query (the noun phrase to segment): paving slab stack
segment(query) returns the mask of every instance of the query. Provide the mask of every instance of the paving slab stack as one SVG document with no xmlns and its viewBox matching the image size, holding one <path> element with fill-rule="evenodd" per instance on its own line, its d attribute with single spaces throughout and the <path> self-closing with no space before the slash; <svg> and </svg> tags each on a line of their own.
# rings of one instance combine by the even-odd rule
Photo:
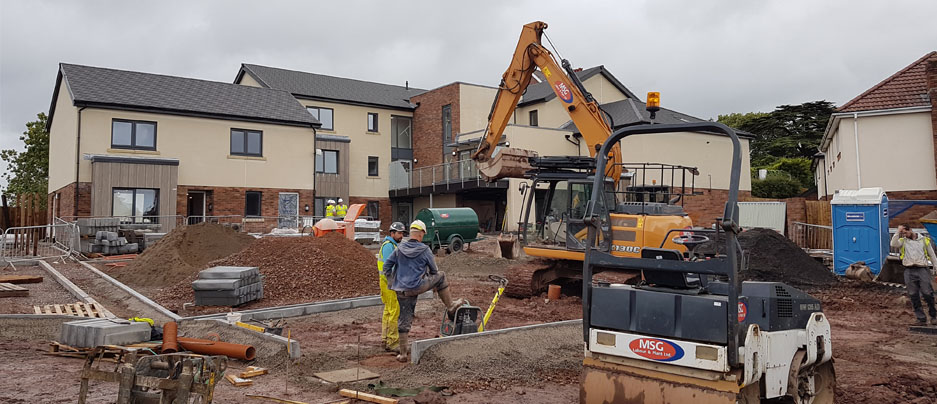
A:
<svg viewBox="0 0 937 404">
<path fill-rule="evenodd" d="M 105 255 L 120 254 L 130 254 L 138 252 L 138 243 L 129 243 L 125 237 L 120 237 L 117 231 L 102 231 L 104 230 L 96 232 L 91 252 L 96 253 L 100 253 Z"/>
<path fill-rule="evenodd" d="M 195 293 L 195 306 L 237 306 L 263 298 L 263 278 L 260 274 L 258 267 L 244 267 L 221 266 L 210 268 L 199 272 L 198 279 L 192 282 L 192 287 Z"/>
<path fill-rule="evenodd" d="M 68 322 L 63 324 L 61 334 L 61 343 L 74 347 L 89 348 L 104 345 L 125 345 L 143 342 L 150 340 L 151 330 L 150 324 L 143 322 L 133 322 L 126 320 L 114 318 L 98 318 Z"/>
</svg>

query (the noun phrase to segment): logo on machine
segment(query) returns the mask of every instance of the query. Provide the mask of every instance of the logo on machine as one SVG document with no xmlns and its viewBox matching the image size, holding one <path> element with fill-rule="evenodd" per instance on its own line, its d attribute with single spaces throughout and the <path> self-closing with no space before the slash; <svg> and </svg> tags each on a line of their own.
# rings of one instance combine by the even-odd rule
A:
<svg viewBox="0 0 937 404">
<path fill-rule="evenodd" d="M 738 303 L 738 312 L 737 319 L 738 317 L 738 322 L 742 322 L 746 319 L 747 315 L 747 306 L 744 302 L 740 301 Z"/>
<path fill-rule="evenodd" d="M 560 81 L 556 81 L 554 85 L 557 93 L 562 100 L 567 103 L 571 103 L 573 98 L 572 93 L 565 83 Z"/>
<path fill-rule="evenodd" d="M 451 216 L 447 213 L 444 213 L 439 216 L 442 218 L 448 218 Z"/>
<path fill-rule="evenodd" d="M 679 360 L 684 356 L 684 350 L 678 345 L 672 342 L 666 340 L 651 338 L 639 338 L 632 341 L 629 345 L 629 349 L 637 355 L 651 360 L 667 362 Z"/>
<path fill-rule="evenodd" d="M 613 251 L 619 251 L 629 253 L 633 253 L 637 254 L 641 252 L 641 247 L 639 246 L 629 246 L 613 245 L 612 247 Z"/>
</svg>

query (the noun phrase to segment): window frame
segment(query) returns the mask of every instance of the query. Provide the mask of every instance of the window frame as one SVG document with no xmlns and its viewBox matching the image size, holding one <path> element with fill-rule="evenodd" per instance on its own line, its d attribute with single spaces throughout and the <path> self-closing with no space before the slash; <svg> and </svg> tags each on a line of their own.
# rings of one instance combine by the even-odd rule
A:
<svg viewBox="0 0 937 404">
<path fill-rule="evenodd" d="M 370 112 L 367 113 L 368 119 L 368 126 L 367 131 L 370 132 L 375 133 L 379 132 L 379 124 L 378 120 L 379 118 L 379 114 Z M 334 122 L 334 114 L 333 116 L 333 124 Z M 372 124 L 373 122 L 373 128 Z"/>
<path fill-rule="evenodd" d="M 244 217 L 258 217 L 262 216 L 262 209 L 263 191 L 245 191 L 245 200 Z M 257 195 L 258 199 L 257 204 L 257 214 L 253 215 L 248 212 L 249 202 L 250 204 L 250 199 L 249 199 L 251 195 Z"/>
<path fill-rule="evenodd" d="M 315 174 L 332 174 L 337 175 L 341 173 L 340 166 L 340 151 L 333 149 L 317 149 L 316 156 L 318 160 L 320 151 L 322 154 L 322 168 L 321 172 L 316 166 L 315 169 Z M 330 172 L 326 171 L 325 156 L 326 152 L 335 152 L 335 172 Z"/>
<path fill-rule="evenodd" d="M 379 177 L 379 156 L 368 156 L 368 162 L 367 173 L 368 177 Z M 372 175 L 371 168 L 371 164 L 373 158 L 375 170 L 373 174 Z"/>
<path fill-rule="evenodd" d="M 538 110 L 535 109 L 528 112 L 528 122 L 529 126 L 538 127 L 539 127 L 539 123 Z"/>
<path fill-rule="evenodd" d="M 413 145 L 412 136 L 412 131 L 413 121 L 412 117 L 405 116 L 401 115 L 391 115 L 392 122 L 391 133 L 391 144 L 392 148 L 412 150 L 412 143 Z M 400 132 L 399 127 L 399 121 L 406 119 L 409 123 L 407 132 L 409 133 L 408 137 L 409 141 L 409 145 L 405 147 L 401 147 L 399 143 L 399 136 Z"/>
<path fill-rule="evenodd" d="M 130 223 L 143 223 L 145 217 L 157 217 L 153 222 L 158 222 L 160 210 L 160 188 L 149 188 L 143 187 L 139 188 L 127 187 L 111 187 L 111 216 L 118 217 L 127 217 L 131 218 Z M 114 214 L 115 204 L 115 191 L 132 191 L 133 193 L 131 205 L 131 212 L 136 213 L 136 195 L 138 190 L 146 190 L 155 192 L 154 198 L 156 211 L 156 215 L 146 215 L 136 216 L 134 213 L 129 216 L 119 216 Z"/>
<path fill-rule="evenodd" d="M 307 112 L 311 109 L 315 109 L 319 110 L 318 115 L 314 117 L 323 125 L 319 129 L 321 130 L 334 131 L 335 115 L 333 108 L 313 106 L 306 106 Z M 330 110 L 332 117 L 332 124 L 330 127 L 326 127 L 322 122 L 320 118 L 321 116 L 321 110 Z"/>
<path fill-rule="evenodd" d="M 442 106 L 441 115 L 442 152 L 443 156 L 443 162 L 447 161 L 450 157 L 447 151 L 448 149 L 446 145 L 452 141 L 452 133 L 453 131 L 452 124 L 451 103 L 446 105 Z"/>
<path fill-rule="evenodd" d="M 229 134 L 229 154 L 233 156 L 258 157 L 263 157 L 263 130 L 257 130 L 238 128 L 231 128 Z M 249 141 L 249 133 L 258 133 L 260 137 L 260 149 L 259 153 L 250 153 L 248 149 Z M 233 134 L 235 131 L 244 132 L 243 147 L 244 152 L 234 152 L 233 147 Z"/>
<path fill-rule="evenodd" d="M 366 207 L 367 213 L 371 220 L 380 221 L 380 201 L 374 200 L 370 200 L 366 202 Z M 372 215 L 371 207 L 376 205 L 377 207 L 374 215 Z"/>
<path fill-rule="evenodd" d="M 117 118 L 112 118 L 111 132 L 110 147 L 113 149 L 136 150 L 156 151 L 158 126 L 156 121 L 136 120 Z M 151 147 L 137 146 L 136 136 L 137 123 L 148 124 L 153 124 L 153 146 Z M 115 122 L 131 123 L 131 138 L 130 145 L 118 145 L 114 144 L 114 124 Z"/>
</svg>

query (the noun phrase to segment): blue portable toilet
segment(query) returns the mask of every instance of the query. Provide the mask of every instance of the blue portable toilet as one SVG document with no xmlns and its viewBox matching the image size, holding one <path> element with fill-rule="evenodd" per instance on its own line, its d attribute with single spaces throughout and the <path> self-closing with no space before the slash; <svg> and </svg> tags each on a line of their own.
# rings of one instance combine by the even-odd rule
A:
<svg viewBox="0 0 937 404">
<path fill-rule="evenodd" d="M 847 268 L 855 262 L 862 261 L 869 267 L 873 275 L 878 275 L 889 253 L 888 212 L 888 200 L 883 188 L 878 187 L 855 190 L 840 190 L 834 196 L 831 202 L 832 216 L 834 272 L 839 275 L 844 275 Z"/>
</svg>

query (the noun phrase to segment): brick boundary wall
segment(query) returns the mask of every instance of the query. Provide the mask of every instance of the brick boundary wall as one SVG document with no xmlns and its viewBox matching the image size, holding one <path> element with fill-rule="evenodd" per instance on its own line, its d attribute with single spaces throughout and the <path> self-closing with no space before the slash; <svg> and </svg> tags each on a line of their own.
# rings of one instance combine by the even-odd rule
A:
<svg viewBox="0 0 937 404">
<path fill-rule="evenodd" d="M 91 216 L 91 183 L 87 182 L 80 182 L 76 188 L 76 182 L 73 182 L 48 194 L 47 205 L 49 223 L 52 223 L 52 217 L 83 216 Z M 77 187 L 79 195 L 77 210 L 75 208 L 75 193 Z M 56 193 L 58 196 L 58 206 L 56 206 L 53 212 L 54 200 Z"/>
<path fill-rule="evenodd" d="M 923 227 L 917 219 L 937 209 L 937 206 L 914 206 L 897 216 L 890 217 L 889 226 L 896 227 L 900 224 L 908 222 L 914 227 Z M 937 190 L 919 190 L 917 191 L 899 191 L 885 192 L 890 200 L 937 200 Z"/>
<path fill-rule="evenodd" d="M 442 120 L 442 106 L 451 105 L 451 115 L 452 135 L 454 136 L 460 132 L 460 90 L 459 83 L 452 84 L 438 88 L 411 98 L 412 103 L 419 104 L 413 113 L 412 121 L 413 136 L 412 140 L 414 157 L 417 161 L 413 167 L 423 167 L 443 163 Z"/>
</svg>

